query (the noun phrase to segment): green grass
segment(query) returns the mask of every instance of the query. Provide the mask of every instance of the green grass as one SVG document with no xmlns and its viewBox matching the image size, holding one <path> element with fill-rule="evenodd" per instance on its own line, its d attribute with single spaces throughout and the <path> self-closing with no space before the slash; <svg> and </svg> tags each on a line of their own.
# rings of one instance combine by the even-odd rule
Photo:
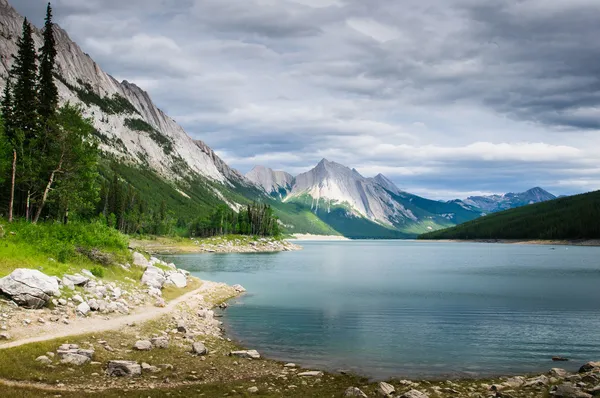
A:
<svg viewBox="0 0 600 398">
<path fill-rule="evenodd" d="M 600 239 L 600 191 L 562 198 L 496 213 L 474 220 L 452 228 L 425 234 L 419 237 L 423 239 L 522 239 L 559 240 Z"/>
<path fill-rule="evenodd" d="M 0 277 L 7 275 L 17 268 L 28 268 L 37 269 L 49 275 L 56 276 L 61 276 L 67 273 L 79 272 L 83 269 L 101 269 L 106 280 L 123 280 L 126 276 L 134 279 L 141 277 L 140 270 L 134 269 L 126 271 L 115 263 L 122 263 L 131 262 L 131 256 L 128 250 L 128 238 L 115 230 L 98 223 L 83 223 L 75 222 L 65 225 L 58 223 L 40 223 L 35 225 L 21 221 L 8 224 L 5 220 L 0 220 L 5 232 L 4 237 L 0 238 Z M 101 265 L 84 253 L 88 252 L 92 249 L 96 249 L 112 258 L 115 264 Z"/>
</svg>

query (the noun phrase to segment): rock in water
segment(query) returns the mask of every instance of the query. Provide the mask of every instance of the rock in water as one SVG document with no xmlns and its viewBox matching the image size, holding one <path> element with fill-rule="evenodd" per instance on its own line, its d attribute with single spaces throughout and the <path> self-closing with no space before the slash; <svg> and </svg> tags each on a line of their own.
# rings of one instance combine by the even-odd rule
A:
<svg viewBox="0 0 600 398">
<path fill-rule="evenodd" d="M 344 397 L 354 397 L 367 398 L 367 396 L 363 391 L 356 387 L 349 387 L 344 393 Z"/>
<path fill-rule="evenodd" d="M 136 361 L 117 360 L 113 360 L 108 362 L 107 373 L 108 376 L 119 377 L 130 377 L 137 376 L 141 375 L 142 370 L 140 365 Z"/>
<path fill-rule="evenodd" d="M 204 355 L 208 353 L 208 351 L 204 344 L 201 342 L 194 342 L 192 346 L 192 352 L 197 355 Z"/>
<path fill-rule="evenodd" d="M 401 395 L 399 398 L 429 398 L 429 396 L 417 390 L 411 390 Z"/>
<path fill-rule="evenodd" d="M 378 392 L 382 395 L 386 397 L 391 396 L 395 393 L 395 388 L 391 385 L 385 382 L 380 382 L 378 386 Z"/>
<path fill-rule="evenodd" d="M 137 252 L 133 252 L 133 265 L 136 266 L 146 269 L 150 264 L 146 258 L 141 254 Z"/>
<path fill-rule="evenodd" d="M 156 267 L 149 265 L 143 275 L 141 280 L 142 284 L 158 289 L 162 288 L 166 280 L 164 271 Z"/>
<path fill-rule="evenodd" d="M 27 308 L 36 309 L 44 307 L 51 297 L 60 295 L 58 282 L 53 278 L 37 270 L 29 269 L 17 269 L 9 275 L 0 280 L 0 291 L 9 297 L 19 305 Z"/>
<path fill-rule="evenodd" d="M 236 292 L 241 293 L 246 292 L 246 290 L 243 286 L 239 284 L 236 284 L 232 286 Z"/>
</svg>

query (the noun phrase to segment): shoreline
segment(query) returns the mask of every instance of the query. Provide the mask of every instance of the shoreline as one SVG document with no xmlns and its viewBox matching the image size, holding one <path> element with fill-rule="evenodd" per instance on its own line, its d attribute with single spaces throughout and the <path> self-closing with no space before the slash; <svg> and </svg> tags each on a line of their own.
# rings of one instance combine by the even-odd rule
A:
<svg viewBox="0 0 600 398">
<path fill-rule="evenodd" d="M 600 246 L 600 239 L 565 240 L 555 240 L 523 239 L 415 239 L 416 242 L 433 243 L 437 242 L 446 243 L 484 243 L 503 244 L 526 245 L 536 245 L 559 246 L 575 246 L 596 247 Z"/>
<path fill-rule="evenodd" d="M 131 239 L 129 245 L 131 249 L 143 251 L 153 255 L 195 254 L 208 253 L 220 254 L 233 253 L 271 253 L 302 250 L 302 247 L 287 240 L 282 240 L 271 238 L 257 238 L 239 235 L 241 236 L 230 236 L 206 238 L 174 238 L 156 237 L 152 239 Z"/>
<path fill-rule="evenodd" d="M 337 235 L 324 235 L 302 234 L 293 234 L 290 241 L 350 241 L 350 239 L 343 236 Z"/>
</svg>

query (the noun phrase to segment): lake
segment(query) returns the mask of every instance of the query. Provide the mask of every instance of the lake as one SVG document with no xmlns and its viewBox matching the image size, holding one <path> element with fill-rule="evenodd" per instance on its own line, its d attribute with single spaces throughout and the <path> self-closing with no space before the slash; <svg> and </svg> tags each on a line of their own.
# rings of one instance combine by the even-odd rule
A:
<svg viewBox="0 0 600 398">
<path fill-rule="evenodd" d="M 590 247 L 401 241 L 335 241 L 331 242 L 301 242 L 303 251 L 266 254 L 211 254 L 168 256 L 169 261 L 203 279 L 242 284 L 249 292 L 232 302 L 223 319 L 229 335 L 246 347 L 258 350 L 267 357 L 327 370 L 347 370 L 379 379 L 393 377 L 423 377 L 430 378 L 505 375 L 545 371 L 556 366 L 574 370 L 589 360 L 600 360 L 600 248 Z M 550 360 L 553 355 L 570 358 L 571 362 L 555 363 Z"/>
</svg>

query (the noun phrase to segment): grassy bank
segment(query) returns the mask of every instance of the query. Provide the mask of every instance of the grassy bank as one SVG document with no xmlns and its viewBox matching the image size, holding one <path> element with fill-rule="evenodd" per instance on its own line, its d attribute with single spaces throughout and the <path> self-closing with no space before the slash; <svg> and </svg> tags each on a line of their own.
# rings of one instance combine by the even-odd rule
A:
<svg viewBox="0 0 600 398">
<path fill-rule="evenodd" d="M 83 269 L 88 269 L 110 280 L 121 280 L 124 276 L 124 270 L 116 264 L 131 262 L 131 255 L 128 249 L 128 238 L 117 231 L 99 223 L 79 223 L 75 222 L 65 225 L 58 223 L 46 223 L 34 224 L 23 222 L 8 223 L 4 220 L 0 220 L 0 224 L 3 228 L 3 235 L 0 239 L 0 277 L 10 274 L 15 268 L 29 268 L 36 269 L 53 276 L 61 276 L 67 273 L 79 272 Z M 127 275 L 131 277 L 130 271 Z"/>
</svg>

